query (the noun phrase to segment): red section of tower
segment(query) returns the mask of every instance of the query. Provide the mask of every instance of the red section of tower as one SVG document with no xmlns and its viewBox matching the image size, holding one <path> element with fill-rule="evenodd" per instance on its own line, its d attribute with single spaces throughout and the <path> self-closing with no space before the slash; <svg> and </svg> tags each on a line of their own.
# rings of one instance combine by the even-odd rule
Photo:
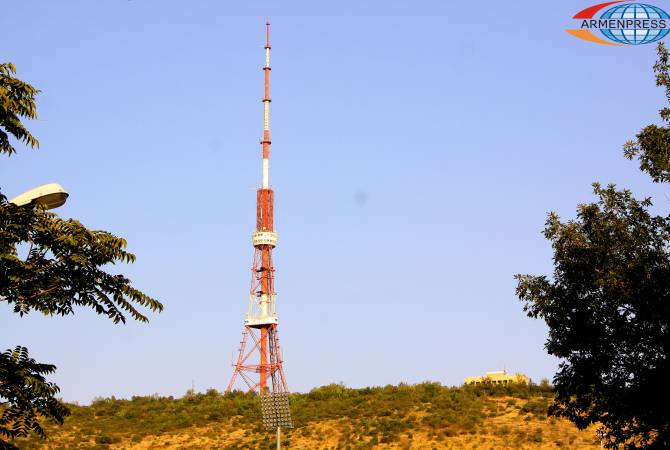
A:
<svg viewBox="0 0 670 450">
<path fill-rule="evenodd" d="M 269 152 L 271 143 L 269 122 L 270 90 L 270 26 L 269 21 L 266 25 L 266 36 L 264 76 L 264 122 L 262 143 L 262 180 L 261 187 L 257 192 L 257 206 L 256 229 L 252 236 L 254 251 L 249 307 L 244 323 L 244 329 L 237 360 L 234 364 L 234 371 L 226 391 L 231 391 L 239 374 L 250 390 L 258 392 L 262 395 L 268 392 L 289 392 L 284 374 L 278 335 L 278 321 L 275 308 L 274 271 L 272 260 L 272 250 L 276 246 L 278 237 L 274 230 L 274 192 L 269 187 Z M 272 385 L 268 387 L 268 377 Z"/>
</svg>

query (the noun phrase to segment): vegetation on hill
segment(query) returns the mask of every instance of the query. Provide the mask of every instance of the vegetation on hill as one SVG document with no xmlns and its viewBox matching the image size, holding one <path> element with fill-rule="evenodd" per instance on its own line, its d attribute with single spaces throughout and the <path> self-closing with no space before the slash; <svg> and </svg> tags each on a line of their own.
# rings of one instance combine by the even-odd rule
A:
<svg viewBox="0 0 670 450">
<path fill-rule="evenodd" d="M 549 384 L 531 385 L 445 387 L 433 381 L 418 384 L 351 389 L 337 383 L 317 388 L 305 394 L 291 394 L 291 407 L 295 429 L 284 432 L 284 444 L 289 448 L 331 448 L 354 449 L 383 448 L 459 448 L 458 442 L 472 442 L 467 448 L 501 448 L 500 443 L 506 442 L 509 448 L 574 448 L 577 441 L 581 449 L 595 445 L 593 432 L 580 432 L 566 421 L 560 424 L 554 419 L 547 419 L 547 408 L 554 394 Z M 212 389 L 202 394 L 188 394 L 181 398 L 153 396 L 128 399 L 98 398 L 89 406 L 69 405 L 72 414 L 62 427 L 48 428 L 49 439 L 45 441 L 33 437 L 15 442 L 21 449 L 159 448 L 274 448 L 274 434 L 261 428 L 259 397 L 251 393 L 237 392 L 222 394 Z"/>
</svg>

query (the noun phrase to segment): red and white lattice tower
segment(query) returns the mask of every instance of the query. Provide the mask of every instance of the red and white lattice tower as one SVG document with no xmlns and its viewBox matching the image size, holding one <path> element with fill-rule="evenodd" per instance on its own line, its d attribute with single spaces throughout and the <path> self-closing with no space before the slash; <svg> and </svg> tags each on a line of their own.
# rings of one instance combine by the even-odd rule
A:
<svg viewBox="0 0 670 450">
<path fill-rule="evenodd" d="M 256 391 L 262 395 L 269 392 L 289 392 L 283 370 L 278 334 L 278 320 L 275 307 L 276 296 L 274 288 L 274 269 L 272 261 L 272 251 L 277 244 L 278 236 L 274 229 L 273 214 L 274 192 L 269 187 L 269 152 L 271 143 L 270 136 L 269 110 L 271 101 L 269 89 L 270 77 L 270 25 L 268 21 L 266 28 L 264 79 L 264 120 L 262 144 L 262 181 L 261 188 L 257 190 L 256 230 L 252 235 L 254 254 L 248 311 L 245 318 L 243 335 L 240 345 L 238 357 L 234 365 L 234 371 L 226 390 L 231 391 L 238 376 L 245 382 L 250 391 Z M 271 385 L 267 386 L 270 379 Z"/>
</svg>

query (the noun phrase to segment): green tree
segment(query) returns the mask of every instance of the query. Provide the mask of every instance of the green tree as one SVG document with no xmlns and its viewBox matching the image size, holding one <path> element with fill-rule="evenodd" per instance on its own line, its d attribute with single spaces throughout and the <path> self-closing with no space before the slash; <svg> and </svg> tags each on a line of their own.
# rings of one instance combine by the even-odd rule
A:
<svg viewBox="0 0 670 450">
<path fill-rule="evenodd" d="M 90 230 L 76 220 L 64 220 L 35 203 L 18 207 L 8 202 L 5 196 L 0 193 L 0 301 L 12 305 L 14 312 L 21 316 L 34 311 L 47 315 L 68 315 L 73 313 L 76 307 L 87 307 L 117 323 L 125 323 L 127 317 L 146 323 L 147 319 L 140 307 L 159 312 L 164 308 L 161 303 L 133 287 L 128 277 L 103 270 L 110 264 L 135 262 L 135 256 L 126 250 L 126 241 L 106 231 Z M 69 411 L 55 396 L 60 391 L 56 385 L 45 380 L 44 376 L 54 372 L 56 366 L 38 363 L 29 357 L 27 349 L 20 346 L 0 354 L 0 449 L 16 448 L 9 440 L 34 432 L 45 436 L 39 420 L 43 418 L 62 424 Z M 16 71 L 12 64 L 0 64 L 0 152 L 10 155 L 16 152 L 9 137 L 37 148 L 40 144 L 21 123 L 20 118 L 36 118 L 35 97 L 39 91 L 32 86 L 13 77 Z"/>
<path fill-rule="evenodd" d="M 651 199 L 636 200 L 629 190 L 617 190 L 614 184 L 604 188 L 595 182 L 594 191 L 598 201 L 578 206 L 576 219 L 564 222 L 554 213 L 550 213 L 543 234 L 553 244 L 554 277 L 517 275 L 517 293 L 529 317 L 542 319 L 548 324 L 549 334 L 545 347 L 548 353 L 561 359 L 558 370 L 554 377 L 555 399 L 549 413 L 568 418 L 582 429 L 594 423 L 602 424 L 608 448 L 670 448 L 670 411 L 667 394 L 670 371 L 670 216 L 654 216 L 649 211 Z M 667 122 L 670 115 L 670 108 L 660 110 L 665 126 L 650 125 L 638 133 L 636 141 L 627 143 L 623 149 L 627 158 L 639 157 L 641 169 L 649 174 L 655 182 L 669 181 L 670 163 L 667 152 L 670 135 Z M 658 85 L 665 86 L 669 101 L 668 53 L 661 43 L 658 48 L 659 60 L 655 67 Z"/>
</svg>

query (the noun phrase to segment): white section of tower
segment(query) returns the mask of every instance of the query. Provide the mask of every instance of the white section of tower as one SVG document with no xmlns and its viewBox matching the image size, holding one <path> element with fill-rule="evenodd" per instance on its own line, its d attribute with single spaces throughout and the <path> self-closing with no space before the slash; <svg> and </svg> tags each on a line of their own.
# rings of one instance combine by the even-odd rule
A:
<svg viewBox="0 0 670 450">
<path fill-rule="evenodd" d="M 268 189 L 269 187 L 269 161 L 267 158 L 263 158 L 262 165 L 262 188 L 264 189 Z"/>
<path fill-rule="evenodd" d="M 278 324 L 278 318 L 276 314 L 276 296 L 272 295 L 262 294 L 259 299 L 255 294 L 250 294 L 249 305 L 247 313 L 245 317 L 244 324 L 251 327 L 257 327 L 270 324 Z"/>
<path fill-rule="evenodd" d="M 264 101 L 264 131 L 269 131 L 269 101 Z"/>
<path fill-rule="evenodd" d="M 263 294 L 261 295 L 260 306 L 260 316 L 263 317 L 267 317 L 268 315 L 268 305 L 267 294 Z"/>
</svg>

